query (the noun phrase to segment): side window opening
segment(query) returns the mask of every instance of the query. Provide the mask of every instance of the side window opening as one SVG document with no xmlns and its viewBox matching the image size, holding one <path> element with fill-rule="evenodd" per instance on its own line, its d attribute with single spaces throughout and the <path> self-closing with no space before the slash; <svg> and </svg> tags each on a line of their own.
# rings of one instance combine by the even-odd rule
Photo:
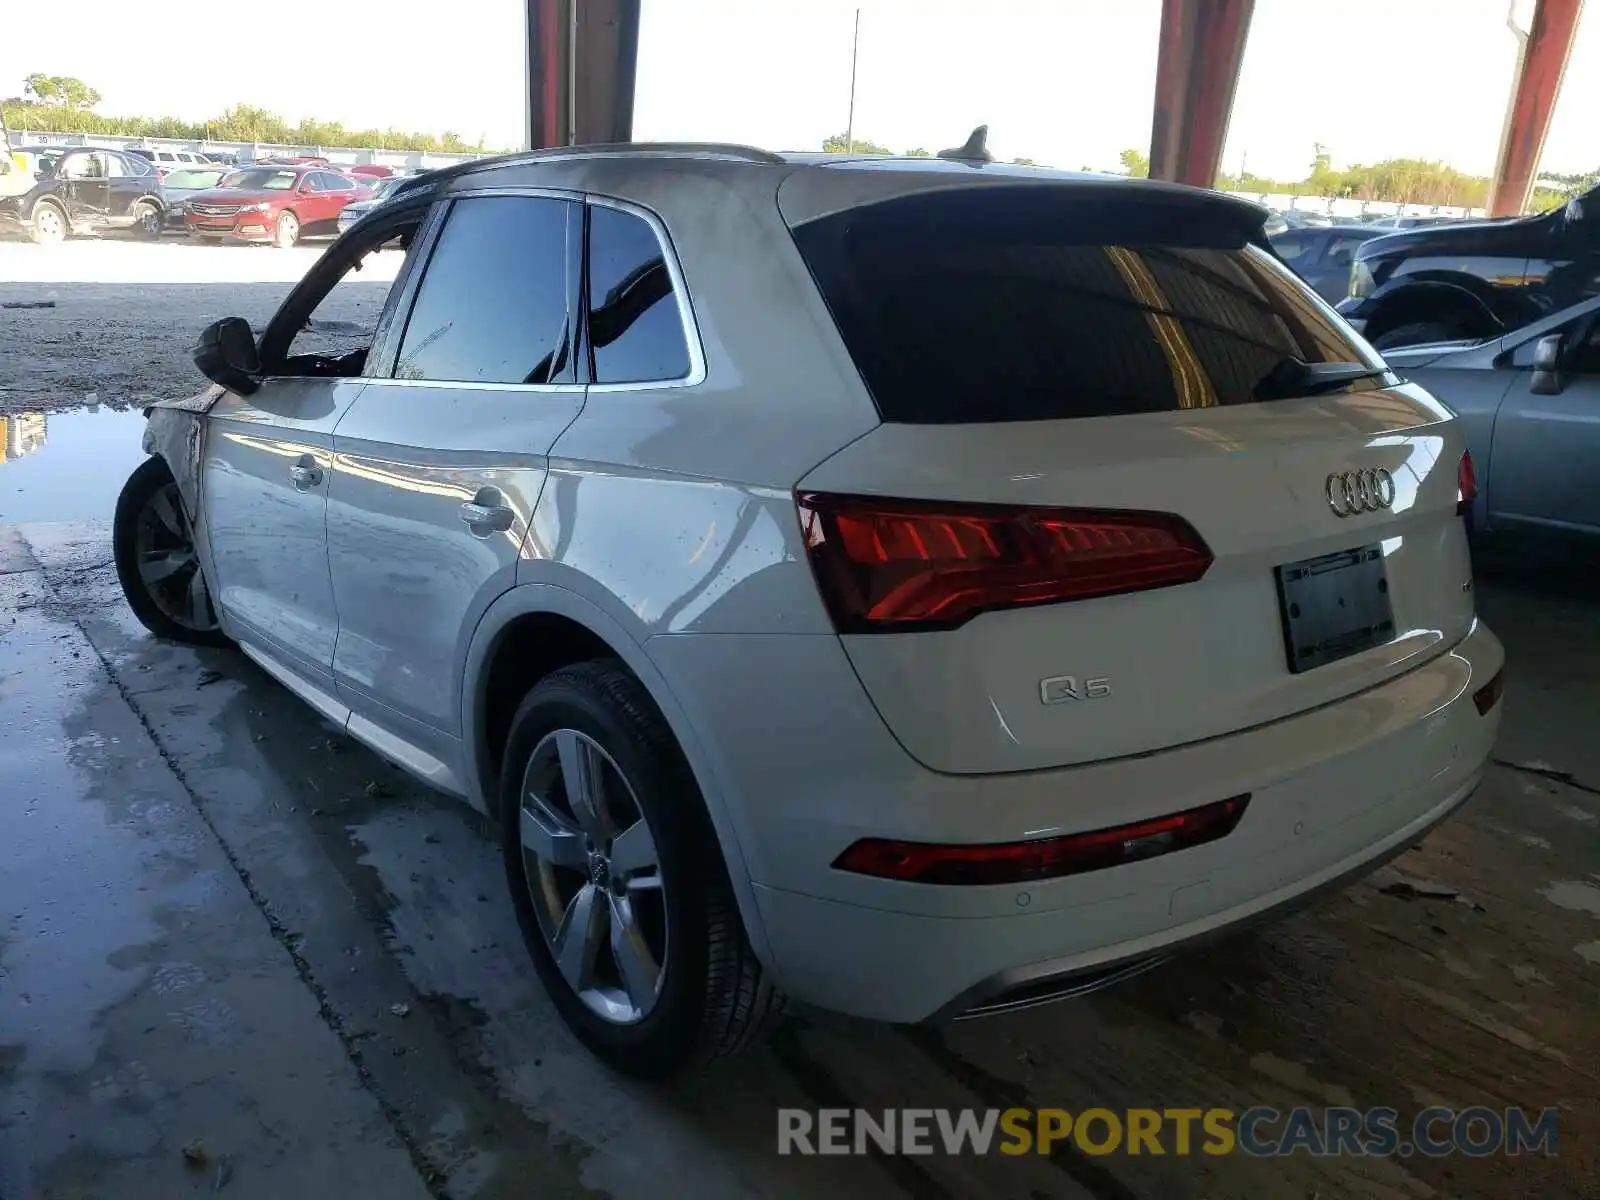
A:
<svg viewBox="0 0 1600 1200">
<path fill-rule="evenodd" d="M 578 236 L 579 206 L 570 201 L 538 196 L 469 196 L 455 201 L 433 248 L 406 324 L 393 374 L 401 380 L 432 380 L 474 384 L 551 384 L 575 381 L 568 297 L 573 294 L 571 240 Z"/>
<path fill-rule="evenodd" d="M 381 234 L 382 243 L 370 243 L 360 249 L 336 276 L 292 334 L 281 362 L 266 368 L 269 374 L 300 377 L 354 378 L 363 374 L 391 290 L 404 273 L 402 256 L 381 253 L 383 247 L 397 240 L 408 258 L 415 235 L 425 216 L 419 210 L 408 223 Z M 270 348 L 263 346 L 263 355 L 270 355 Z"/>
<path fill-rule="evenodd" d="M 686 334 L 662 244 L 651 224 L 636 214 L 593 203 L 589 206 L 588 275 L 588 335 L 595 384 L 669 382 L 687 377 L 691 364 Z"/>
</svg>

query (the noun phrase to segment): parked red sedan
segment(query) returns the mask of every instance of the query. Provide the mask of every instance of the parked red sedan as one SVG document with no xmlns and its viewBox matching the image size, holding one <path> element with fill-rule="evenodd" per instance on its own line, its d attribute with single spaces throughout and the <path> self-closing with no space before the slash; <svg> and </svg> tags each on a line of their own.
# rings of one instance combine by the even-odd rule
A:
<svg viewBox="0 0 1600 1200">
<path fill-rule="evenodd" d="M 187 200 L 184 221 L 188 235 L 202 240 L 237 240 L 273 243 L 283 248 L 293 247 L 302 235 L 337 234 L 337 215 L 349 203 L 367 195 L 357 181 L 326 167 L 313 165 L 256 165 L 235 170 L 222 178 L 217 188 L 193 195 Z"/>
</svg>

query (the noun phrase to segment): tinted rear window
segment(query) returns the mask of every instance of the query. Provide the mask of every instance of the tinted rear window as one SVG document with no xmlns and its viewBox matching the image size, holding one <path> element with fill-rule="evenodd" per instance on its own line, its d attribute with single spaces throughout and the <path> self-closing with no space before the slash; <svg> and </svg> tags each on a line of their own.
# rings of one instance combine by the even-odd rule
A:
<svg viewBox="0 0 1600 1200">
<path fill-rule="evenodd" d="M 1281 263 L 1247 243 L 1248 225 L 1236 211 L 1198 201 L 1179 208 L 1168 194 L 1075 200 L 1071 186 L 979 189 L 922 193 L 839 213 L 798 225 L 793 235 L 885 420 L 912 423 L 961 423 L 1094 417 L 1257 402 L 1256 389 L 1285 359 L 1382 365 Z"/>
</svg>

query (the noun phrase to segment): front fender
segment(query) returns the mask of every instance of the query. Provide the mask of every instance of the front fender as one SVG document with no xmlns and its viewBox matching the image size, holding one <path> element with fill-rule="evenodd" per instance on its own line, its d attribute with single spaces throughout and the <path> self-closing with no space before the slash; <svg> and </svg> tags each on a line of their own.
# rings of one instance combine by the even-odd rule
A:
<svg viewBox="0 0 1600 1200">
<path fill-rule="evenodd" d="M 746 827 L 739 798 L 725 786 L 672 686 L 633 631 L 586 596 L 558 583 L 525 581 L 497 598 L 478 621 L 465 658 L 462 695 L 463 729 L 470 750 L 463 756 L 469 795 L 487 799 L 487 781 L 494 776 L 475 731 L 482 727 L 485 715 L 487 663 L 506 630 L 520 617 L 551 614 L 573 621 L 607 643 L 649 693 L 673 733 L 695 777 L 720 844 L 732 889 L 753 948 L 769 972 L 774 966 L 750 883 L 751 874 L 741 830 Z"/>
</svg>

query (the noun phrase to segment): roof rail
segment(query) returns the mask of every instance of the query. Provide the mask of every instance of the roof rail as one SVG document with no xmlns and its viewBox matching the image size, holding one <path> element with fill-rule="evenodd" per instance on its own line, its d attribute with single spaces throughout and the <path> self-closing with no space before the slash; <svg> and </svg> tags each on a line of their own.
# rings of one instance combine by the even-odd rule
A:
<svg viewBox="0 0 1600 1200">
<path fill-rule="evenodd" d="M 641 142 L 637 143 L 600 143 L 519 151 L 472 160 L 426 171 L 410 178 L 398 187 L 394 194 L 408 193 L 421 187 L 438 185 L 448 180 L 527 162 L 550 162 L 586 158 L 640 156 L 713 158 L 781 166 L 787 162 L 782 156 L 755 148 L 730 144 L 675 142 Z"/>
<path fill-rule="evenodd" d="M 547 148 L 525 152 L 524 157 L 546 159 L 644 154 L 717 158 L 781 166 L 785 161 L 781 156 L 765 150 L 737 144 L 683 142 L 629 142 L 625 143 L 599 143 Z"/>
</svg>

